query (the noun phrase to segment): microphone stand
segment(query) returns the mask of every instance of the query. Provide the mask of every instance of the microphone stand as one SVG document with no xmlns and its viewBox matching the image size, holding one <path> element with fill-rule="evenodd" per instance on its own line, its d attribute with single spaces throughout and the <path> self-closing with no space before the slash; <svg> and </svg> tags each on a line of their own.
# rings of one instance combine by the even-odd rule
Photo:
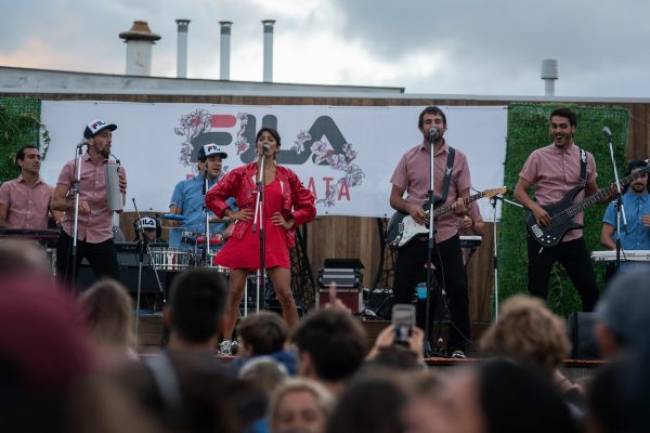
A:
<svg viewBox="0 0 650 433">
<path fill-rule="evenodd" d="M 73 242 L 71 256 L 72 254 L 72 274 L 68 278 L 72 285 L 76 287 L 77 281 L 77 275 L 78 238 L 79 213 L 80 199 L 80 179 L 81 175 L 82 153 L 83 146 L 87 144 L 85 140 L 78 144 L 75 150 L 75 177 L 73 182 L 74 206 L 73 229 Z"/>
<path fill-rule="evenodd" d="M 494 281 L 494 320 L 498 319 L 499 315 L 499 299 L 498 276 L 498 253 L 497 230 L 497 204 L 498 200 L 505 202 L 517 207 L 524 209 L 523 205 L 500 196 L 494 196 L 489 200 L 493 209 L 493 259 Z"/>
<path fill-rule="evenodd" d="M 204 259 L 203 261 L 204 265 L 209 267 L 212 263 L 209 263 L 210 257 L 210 213 L 205 201 L 205 198 L 209 189 L 208 168 L 208 164 L 206 159 L 204 172 L 203 193 L 203 205 L 205 213 L 205 238 L 206 236 L 205 245 Z"/>
<path fill-rule="evenodd" d="M 430 312 L 431 306 L 431 295 L 433 290 L 434 280 L 434 274 L 433 253 L 435 246 L 435 236 L 434 207 L 434 183 L 435 167 L 434 160 L 435 156 L 434 151 L 434 146 L 435 140 L 438 134 L 437 130 L 429 130 L 429 188 L 427 194 L 427 208 L 429 221 L 428 232 L 427 250 L 426 275 L 427 280 L 426 285 L 425 324 L 425 355 L 430 357 L 434 353 L 431 341 L 431 316 Z M 441 287 L 444 296 L 444 288 Z"/>
<path fill-rule="evenodd" d="M 138 276 L 136 300 L 135 337 L 136 335 L 136 348 L 139 347 L 138 341 L 139 339 L 139 327 L 140 309 L 142 282 L 142 275 L 144 263 L 144 252 L 146 251 L 151 263 L 151 258 L 149 248 L 149 244 L 145 237 L 144 230 L 141 223 L 141 215 L 138 209 L 135 198 L 132 198 L 132 200 L 136 214 L 138 223 L 136 225 L 138 232 Z M 156 268 L 152 266 L 158 286 L 163 298 L 163 305 L 166 301 L 163 290 Z"/>
<path fill-rule="evenodd" d="M 260 292 L 264 284 L 266 276 L 265 259 L 265 236 L 263 211 L 264 199 L 264 171 L 266 152 L 263 151 L 259 159 L 258 168 L 258 173 L 256 185 L 257 192 L 255 209 L 253 221 L 253 232 L 259 229 L 259 242 L 260 246 L 259 253 L 259 266 L 257 270 L 256 277 L 257 284 L 256 291 L 256 312 L 259 312 L 260 308 Z"/>
<path fill-rule="evenodd" d="M 613 147 L 611 133 L 609 133 L 608 129 L 604 129 L 604 132 L 608 140 L 608 144 L 611 162 L 612 164 L 618 195 L 616 199 L 616 232 L 617 234 L 615 242 L 616 248 L 616 257 L 615 264 L 617 273 L 620 269 L 621 241 L 621 220 L 622 218 L 624 232 L 627 233 L 627 220 L 622 199 L 622 192 L 616 163 L 615 161 Z"/>
</svg>

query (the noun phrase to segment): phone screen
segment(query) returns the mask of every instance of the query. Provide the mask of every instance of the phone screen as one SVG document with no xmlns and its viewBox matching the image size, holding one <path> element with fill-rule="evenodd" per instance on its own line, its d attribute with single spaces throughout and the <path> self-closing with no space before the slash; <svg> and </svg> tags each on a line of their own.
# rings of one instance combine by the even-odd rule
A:
<svg viewBox="0 0 650 433">
<path fill-rule="evenodd" d="M 401 344 L 408 345 L 408 340 L 412 334 L 412 330 L 415 325 L 415 306 L 410 304 L 397 304 L 393 306 L 392 315 L 392 323 L 395 330 L 395 344 Z"/>
</svg>

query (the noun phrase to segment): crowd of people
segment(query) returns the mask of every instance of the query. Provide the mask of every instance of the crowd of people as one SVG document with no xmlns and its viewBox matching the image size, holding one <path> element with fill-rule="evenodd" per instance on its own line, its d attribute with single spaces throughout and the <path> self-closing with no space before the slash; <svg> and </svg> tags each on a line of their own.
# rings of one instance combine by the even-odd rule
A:
<svg viewBox="0 0 650 433">
<path fill-rule="evenodd" d="M 2 381 L 0 427 L 4 431 L 206 432 L 313 433 L 367 432 L 394 433 L 481 432 L 646 432 L 650 384 L 647 368 L 650 351 L 647 329 L 650 300 L 645 294 L 650 273 L 641 268 L 615 276 L 596 307 L 597 322 L 594 333 L 607 363 L 588 377 L 575 382 L 562 365 L 571 348 L 563 320 L 552 313 L 540 299 L 519 294 L 505 301 L 499 317 L 480 337 L 476 361 L 445 369 L 427 368 L 423 352 L 424 332 L 415 326 L 406 341 L 398 340 L 393 325 L 387 326 L 370 345 L 364 327 L 339 300 L 306 315 L 291 329 L 277 313 L 263 312 L 248 315 L 237 327 L 241 351 L 237 358 L 216 356 L 222 321 L 226 312 L 228 283 L 221 274 L 202 269 L 187 270 L 176 277 L 162 318 L 171 335 L 159 354 L 137 354 L 135 345 L 132 300 L 123 286 L 114 280 L 102 279 L 76 299 L 49 276 L 47 258 L 29 242 L 2 243 L 0 307 L 0 357 Z"/>
</svg>

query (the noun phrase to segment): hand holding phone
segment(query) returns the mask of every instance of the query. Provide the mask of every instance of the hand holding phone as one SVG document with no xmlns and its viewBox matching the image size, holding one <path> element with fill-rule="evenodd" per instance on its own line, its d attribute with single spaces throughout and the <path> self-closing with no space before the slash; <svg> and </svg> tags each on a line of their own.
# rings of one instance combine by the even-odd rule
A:
<svg viewBox="0 0 650 433">
<path fill-rule="evenodd" d="M 392 324 L 395 330 L 395 336 L 394 343 L 400 345 L 409 346 L 409 340 L 413 332 L 413 328 L 415 327 L 416 314 L 414 305 L 408 304 L 397 304 L 393 306 L 392 313 Z"/>
</svg>

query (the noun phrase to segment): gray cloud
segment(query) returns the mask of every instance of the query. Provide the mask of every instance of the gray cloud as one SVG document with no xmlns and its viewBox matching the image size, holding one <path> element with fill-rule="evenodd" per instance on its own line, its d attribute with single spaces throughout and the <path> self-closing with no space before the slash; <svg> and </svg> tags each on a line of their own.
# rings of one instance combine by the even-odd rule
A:
<svg viewBox="0 0 650 433">
<path fill-rule="evenodd" d="M 648 52 L 650 3 L 642 0 L 623 0 L 619 2 L 506 0 L 408 0 L 399 2 L 388 0 L 329 0 L 326 10 L 320 8 L 293 16 L 288 12 L 271 17 L 265 3 L 253 0 L 234 1 L 196 0 L 151 2 L 146 0 L 56 0 L 52 1 L 22 0 L 1 7 L 0 61 L 16 61 L 22 66 L 48 67 L 98 72 L 123 73 L 125 49 L 116 34 L 129 28 L 134 19 L 147 19 L 153 31 L 164 36 L 154 50 L 154 75 L 175 75 L 176 37 L 175 18 L 191 18 L 189 38 L 189 73 L 191 77 L 218 78 L 219 20 L 234 20 L 232 39 L 232 69 L 261 71 L 261 59 L 250 57 L 251 46 L 261 51 L 261 18 L 278 18 L 276 34 L 308 39 L 323 31 L 332 31 L 346 43 L 358 43 L 372 59 L 387 65 L 404 65 L 404 71 L 383 84 L 406 87 L 408 92 L 439 93 L 540 95 L 543 87 L 538 75 L 542 58 L 555 57 L 560 61 L 560 79 L 557 85 L 558 95 L 650 97 L 647 72 L 650 68 Z M 407 59 L 417 55 L 426 59 L 431 52 L 431 63 L 440 62 L 433 71 L 422 76 L 407 70 Z M 340 70 L 329 81 L 344 84 L 368 84 L 375 77 L 359 75 L 354 69 Z M 300 82 L 313 82 L 307 71 Z M 289 53 L 298 62 L 302 53 Z M 330 55 L 328 47 L 322 47 L 323 55 Z M 319 68 L 329 67 L 325 61 Z M 275 65 L 280 70 L 287 65 Z M 305 5 L 295 2 L 297 8 Z"/>
</svg>

